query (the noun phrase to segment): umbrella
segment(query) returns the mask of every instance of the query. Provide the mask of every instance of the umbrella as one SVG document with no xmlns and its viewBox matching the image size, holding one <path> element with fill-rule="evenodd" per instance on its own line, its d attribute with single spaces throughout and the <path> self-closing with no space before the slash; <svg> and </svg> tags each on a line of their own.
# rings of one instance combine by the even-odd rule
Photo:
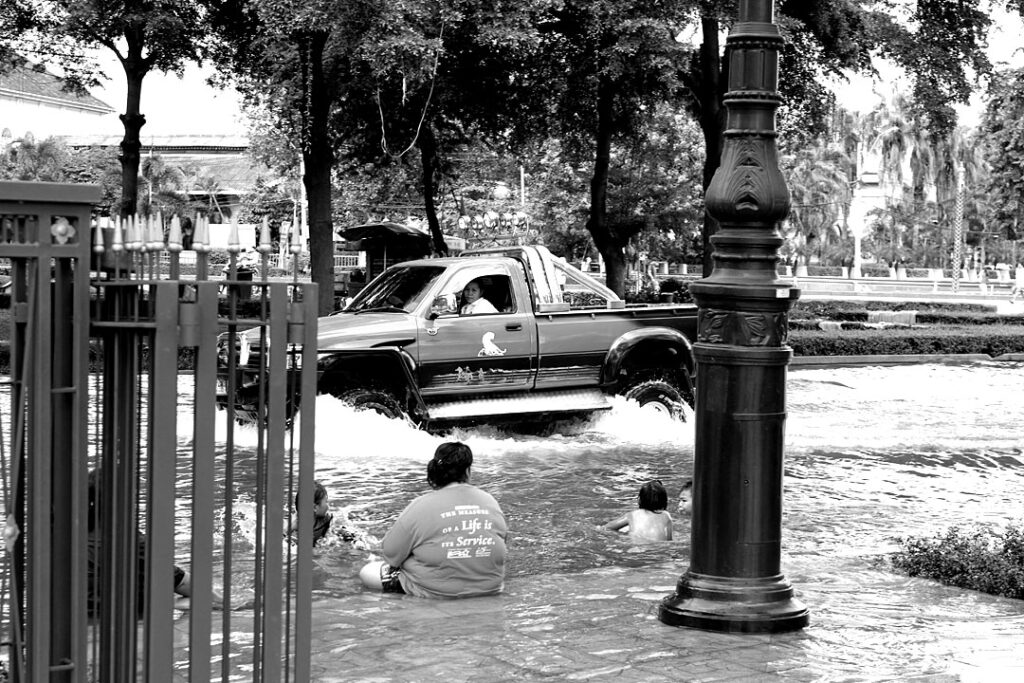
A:
<svg viewBox="0 0 1024 683">
<path fill-rule="evenodd" d="M 430 234 L 416 227 L 389 221 L 378 221 L 340 229 L 339 234 L 347 240 L 377 239 L 382 238 L 388 241 L 398 241 L 409 240 L 429 242 Z"/>
<path fill-rule="evenodd" d="M 338 233 L 346 240 L 372 240 L 382 242 L 384 247 L 384 267 L 387 267 L 387 250 L 388 244 L 393 244 L 407 242 L 428 250 L 431 239 L 430 234 L 416 227 L 391 221 L 377 221 L 340 229 Z"/>
</svg>

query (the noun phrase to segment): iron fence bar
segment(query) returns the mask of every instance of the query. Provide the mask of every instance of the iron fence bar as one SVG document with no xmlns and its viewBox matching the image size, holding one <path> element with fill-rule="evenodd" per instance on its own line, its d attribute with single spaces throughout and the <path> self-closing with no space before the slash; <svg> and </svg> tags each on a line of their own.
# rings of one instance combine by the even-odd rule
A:
<svg viewBox="0 0 1024 683">
<path fill-rule="evenodd" d="M 150 287 L 151 303 L 155 303 L 156 334 L 150 336 L 149 415 L 148 434 L 147 521 L 146 568 L 147 572 L 146 677 L 148 681 L 166 680 L 172 675 L 174 654 L 173 591 L 174 572 L 175 490 L 177 447 L 177 375 L 178 323 L 177 282 L 159 282 Z"/>
<path fill-rule="evenodd" d="M 53 347 L 53 384 L 50 391 L 53 430 L 53 565 L 51 570 L 53 621 L 61 625 L 54 630 L 53 654 L 51 658 L 51 681 L 86 681 L 86 538 L 85 534 L 87 457 L 87 396 L 88 324 L 82 324 L 88 313 L 88 244 L 84 243 L 77 259 L 55 259 L 52 331 L 52 340 L 60 340 Z"/>
<path fill-rule="evenodd" d="M 76 388 L 72 422 L 74 430 L 71 467 L 73 554 L 70 566 L 72 591 L 72 627 L 74 638 L 72 645 L 73 660 L 78 663 L 73 679 L 78 683 L 89 682 L 88 659 L 88 589 L 87 570 L 88 527 L 87 523 L 88 507 L 87 489 L 89 454 L 89 406 L 90 402 L 89 369 L 90 334 L 89 326 L 91 293 L 90 284 L 90 259 L 88 239 L 81 236 L 85 232 L 80 230 L 80 237 L 83 241 L 81 256 L 76 264 L 74 289 L 73 376 Z"/>
<path fill-rule="evenodd" d="M 33 351 L 40 362 L 34 364 L 31 385 L 27 448 L 30 501 L 29 524 L 28 581 L 29 615 L 26 621 L 30 636 L 27 640 L 30 662 L 30 675 L 33 680 L 42 681 L 49 678 L 49 666 L 51 662 L 54 625 L 50 623 L 53 616 L 51 564 L 52 558 L 52 527 L 50 514 L 52 503 L 52 418 L 49 391 L 52 381 L 51 351 L 52 343 L 49 326 L 51 318 L 50 275 L 49 258 L 40 259 L 34 274 L 35 297 L 33 306 L 29 313 L 31 320 L 29 324 L 37 333 Z M 37 249 L 37 256 L 46 256 Z M 38 232 L 39 222 L 37 218 L 35 225 Z"/>
<path fill-rule="evenodd" d="M 300 490 L 312 492 L 315 466 L 314 448 L 316 403 L 317 319 L 318 285 L 311 284 L 303 286 L 301 305 L 293 308 L 302 312 L 301 331 L 302 350 L 299 451 L 299 482 Z M 295 681 L 302 683 L 310 680 L 311 635 L 312 621 L 312 543 L 299 543 L 296 584 L 295 654 Z"/>
<path fill-rule="evenodd" d="M 229 644 L 231 639 L 232 615 L 230 609 L 233 586 L 233 544 L 231 534 L 224 533 L 222 546 L 225 610 L 222 621 L 222 643 L 223 653 L 221 667 L 221 678 L 225 681 L 229 679 L 231 671 L 230 652 Z M 234 402 L 229 400 L 225 416 L 226 430 L 224 477 L 224 507 L 223 514 L 224 528 L 228 529 L 233 522 L 234 506 L 234 493 L 235 413 Z M 236 352 L 237 330 L 234 320 L 229 320 L 227 331 L 228 362 L 227 367 L 227 397 L 233 397 L 237 388 L 237 364 L 238 356 Z M 259 608 L 259 582 L 255 581 L 256 597 L 254 601 L 254 620 Z M 258 639 L 254 633 L 254 648 L 258 648 Z M 205 259 L 200 259 L 200 264 L 205 270 Z M 214 286 L 220 287 L 218 283 L 210 283 Z M 257 467 L 260 460 L 257 454 Z"/>
<path fill-rule="evenodd" d="M 286 383 L 288 306 L 287 288 L 280 283 L 270 284 L 270 322 L 269 339 L 270 349 L 268 387 L 268 434 L 266 448 L 266 473 L 265 502 L 266 512 L 263 639 L 262 667 L 264 678 L 269 681 L 283 681 L 281 665 L 283 632 L 282 628 L 284 584 L 282 566 L 284 526 L 283 522 L 284 492 L 287 487 L 284 453 L 287 387 Z M 305 502 L 310 501 L 312 493 L 311 489 L 305 492 Z M 301 538 L 300 545 L 307 539 Z"/>
<path fill-rule="evenodd" d="M 11 450 L 13 506 L 16 526 L 20 532 L 14 544 L 13 562 L 11 568 L 13 637 L 12 674 L 19 680 L 30 680 L 31 668 L 26 653 L 26 647 L 31 643 L 26 600 L 27 584 L 24 571 L 26 566 L 26 501 L 31 498 L 27 480 L 26 435 L 31 388 L 30 380 L 33 363 L 35 327 L 32 323 L 30 312 L 34 310 L 35 288 L 34 273 L 38 262 L 15 259 L 12 270 L 12 322 L 11 361 L 14 372 L 12 376 L 12 446 Z"/>
<path fill-rule="evenodd" d="M 194 683 L 207 683 L 210 679 L 212 616 L 212 561 L 214 557 L 213 536 L 214 532 L 215 508 L 216 405 L 217 341 L 218 331 L 216 282 L 196 283 L 197 301 L 181 306 L 198 306 L 199 342 L 195 348 L 192 483 L 192 520 L 191 549 L 193 584 L 192 609 L 189 615 L 189 666 L 190 680 Z M 230 639 L 223 639 L 221 645 L 222 667 L 230 662 Z M 225 590 L 224 619 L 229 622 L 229 593 Z"/>
</svg>

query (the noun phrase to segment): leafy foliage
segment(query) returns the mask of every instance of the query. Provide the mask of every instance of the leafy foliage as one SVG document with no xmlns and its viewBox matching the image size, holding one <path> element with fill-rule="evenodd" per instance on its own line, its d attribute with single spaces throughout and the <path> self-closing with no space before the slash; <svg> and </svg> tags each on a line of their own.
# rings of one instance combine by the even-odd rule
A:
<svg viewBox="0 0 1024 683">
<path fill-rule="evenodd" d="M 1024 239 L 1024 68 L 999 72 L 991 81 L 988 99 L 982 121 L 985 159 L 990 170 L 987 194 L 992 206 L 997 229 L 1007 238 L 1017 240 Z"/>
<path fill-rule="evenodd" d="M 901 549 L 889 557 L 894 568 L 911 576 L 933 579 L 947 585 L 974 590 L 1009 598 L 1024 599 L 1024 525 L 1010 524 L 1003 532 L 981 525 L 970 527 L 954 527 L 932 538 L 899 538 Z"/>
<path fill-rule="evenodd" d="M 112 208 L 118 204 L 121 191 L 121 179 L 120 166 L 115 150 L 93 147 L 79 149 L 69 148 L 61 139 L 52 137 L 37 141 L 30 135 L 12 143 L 9 147 L 0 151 L 0 179 L 97 184 L 101 189 L 101 198 L 96 208 L 100 214 L 108 214 Z"/>
</svg>

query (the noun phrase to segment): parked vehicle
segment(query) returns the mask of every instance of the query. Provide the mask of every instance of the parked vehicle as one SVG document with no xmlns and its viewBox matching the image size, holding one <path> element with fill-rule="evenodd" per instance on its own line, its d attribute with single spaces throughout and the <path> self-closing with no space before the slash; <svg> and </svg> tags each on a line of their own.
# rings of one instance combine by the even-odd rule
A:
<svg viewBox="0 0 1024 683">
<path fill-rule="evenodd" d="M 537 245 L 468 251 L 455 258 L 425 259 L 393 265 L 375 279 L 343 310 L 318 320 L 318 392 L 332 395 L 360 409 L 371 409 L 391 417 L 406 417 L 425 427 L 554 416 L 609 408 L 611 395 L 621 395 L 681 418 L 683 404 L 693 404 L 695 366 L 690 343 L 696 334 L 697 310 L 692 304 L 629 306 L 605 286 Z M 238 335 L 247 352 L 238 365 L 233 401 L 238 415 L 256 416 L 261 357 L 267 336 L 255 329 Z M 469 282 L 476 281 L 496 312 L 470 315 L 460 314 L 460 294 Z M 223 407 L 231 400 L 225 394 L 218 399 Z"/>
</svg>

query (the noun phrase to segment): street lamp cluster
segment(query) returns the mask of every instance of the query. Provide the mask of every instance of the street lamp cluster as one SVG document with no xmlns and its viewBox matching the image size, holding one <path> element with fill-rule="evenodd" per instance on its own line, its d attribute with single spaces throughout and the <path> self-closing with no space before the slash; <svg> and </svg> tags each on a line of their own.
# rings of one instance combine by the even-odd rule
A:
<svg viewBox="0 0 1024 683">
<path fill-rule="evenodd" d="M 500 213 L 491 209 L 483 213 L 471 216 L 463 215 L 458 218 L 457 224 L 459 229 L 464 232 L 477 231 L 485 229 L 491 230 L 495 229 L 514 230 L 527 228 L 529 224 L 529 216 L 522 211 Z"/>
</svg>

